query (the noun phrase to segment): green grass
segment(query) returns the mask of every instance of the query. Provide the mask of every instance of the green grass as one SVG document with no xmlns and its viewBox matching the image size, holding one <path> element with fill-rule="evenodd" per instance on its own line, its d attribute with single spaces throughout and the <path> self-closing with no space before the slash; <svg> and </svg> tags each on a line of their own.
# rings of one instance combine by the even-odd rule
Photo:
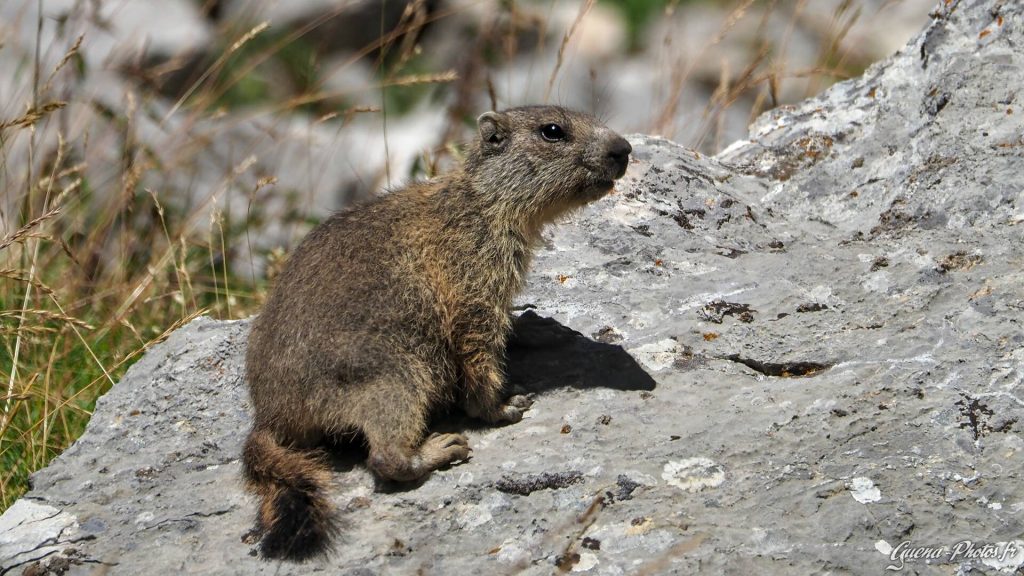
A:
<svg viewBox="0 0 1024 576">
<path fill-rule="evenodd" d="M 104 373 L 63 322 L 52 321 L 35 324 L 34 328 L 47 331 L 23 338 L 20 369 L 30 374 L 15 391 L 18 396 L 11 404 L 9 421 L 3 435 L 5 441 L 0 454 L 0 469 L 4 469 L 2 507 L 8 506 L 27 481 L 29 473 L 43 466 L 66 448 L 70 440 L 78 437 L 84 430 L 97 397 L 109 387 Z M 93 338 L 90 347 L 98 357 L 110 360 L 125 356 L 134 339 L 119 331 L 101 338 Z M 0 351 L 0 365 L 11 366 L 11 348 L 6 347 Z M 110 375 L 116 381 L 123 373 L 126 365 L 108 370 Z M 4 301 L 0 303 L 5 310 L 19 308 Z"/>
</svg>

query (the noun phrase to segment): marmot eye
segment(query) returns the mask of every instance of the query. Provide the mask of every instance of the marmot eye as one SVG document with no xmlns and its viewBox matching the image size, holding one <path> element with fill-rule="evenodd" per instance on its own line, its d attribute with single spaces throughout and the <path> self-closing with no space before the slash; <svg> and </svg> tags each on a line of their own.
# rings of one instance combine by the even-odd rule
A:
<svg viewBox="0 0 1024 576">
<path fill-rule="evenodd" d="M 564 131 L 561 126 L 552 123 L 541 126 L 540 132 L 543 138 L 548 141 L 556 141 L 563 140 L 566 136 Z"/>
</svg>

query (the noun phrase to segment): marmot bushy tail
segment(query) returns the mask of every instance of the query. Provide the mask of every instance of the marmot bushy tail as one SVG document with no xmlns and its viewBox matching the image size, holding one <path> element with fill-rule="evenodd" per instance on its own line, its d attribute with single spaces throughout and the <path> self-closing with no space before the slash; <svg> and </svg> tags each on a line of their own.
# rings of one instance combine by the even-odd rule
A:
<svg viewBox="0 0 1024 576">
<path fill-rule="evenodd" d="M 248 487 L 261 497 L 256 529 L 261 534 L 261 550 L 267 558 L 283 558 L 300 561 L 325 553 L 337 529 L 335 515 L 327 494 L 330 478 L 330 469 L 324 458 L 319 458 L 311 453 L 292 450 L 278 443 L 271 433 L 265 430 L 253 429 L 247 438 L 243 454 L 243 470 Z"/>
<path fill-rule="evenodd" d="M 253 413 L 253 429 L 243 457 L 250 487 L 261 497 L 262 556 L 304 560 L 326 549 L 333 527 L 330 504 L 325 493 L 329 472 L 312 454 L 326 442 L 343 437 L 362 437 L 369 450 L 368 465 L 380 478 L 396 481 L 414 481 L 441 467 L 469 458 L 470 448 L 464 434 L 427 434 L 433 414 L 454 403 L 471 416 L 496 425 L 520 421 L 532 400 L 505 393 L 504 357 L 513 297 L 523 288 L 532 252 L 546 224 L 609 193 L 626 170 L 632 148 L 627 141 L 590 116 L 553 106 L 532 106 L 482 114 L 462 167 L 432 180 L 413 184 L 332 216 L 311 231 L 291 255 L 260 316 L 254 320 L 248 341 L 246 368 Z"/>
</svg>

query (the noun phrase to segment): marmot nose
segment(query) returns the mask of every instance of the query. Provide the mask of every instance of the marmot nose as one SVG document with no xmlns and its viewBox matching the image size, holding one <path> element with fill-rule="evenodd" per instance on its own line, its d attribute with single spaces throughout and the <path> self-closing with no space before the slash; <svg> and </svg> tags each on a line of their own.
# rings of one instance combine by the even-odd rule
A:
<svg viewBox="0 0 1024 576">
<path fill-rule="evenodd" d="M 617 135 L 609 144 L 607 150 L 607 156 L 617 168 L 617 177 L 621 177 L 625 172 L 629 159 L 629 155 L 632 151 L 632 148 L 628 141 Z"/>
</svg>

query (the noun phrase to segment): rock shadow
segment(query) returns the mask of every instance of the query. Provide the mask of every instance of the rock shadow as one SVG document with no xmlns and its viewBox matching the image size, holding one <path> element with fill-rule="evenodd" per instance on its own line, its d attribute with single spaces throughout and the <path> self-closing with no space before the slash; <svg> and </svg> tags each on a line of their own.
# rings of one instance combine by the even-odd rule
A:
<svg viewBox="0 0 1024 576">
<path fill-rule="evenodd" d="M 633 357 L 620 346 L 593 340 L 551 318 L 542 317 L 527 309 L 516 319 L 507 350 L 506 367 L 510 388 L 531 393 L 538 393 L 561 387 L 584 389 L 601 387 L 624 391 L 653 391 L 657 383 L 637 362 Z"/>
</svg>

